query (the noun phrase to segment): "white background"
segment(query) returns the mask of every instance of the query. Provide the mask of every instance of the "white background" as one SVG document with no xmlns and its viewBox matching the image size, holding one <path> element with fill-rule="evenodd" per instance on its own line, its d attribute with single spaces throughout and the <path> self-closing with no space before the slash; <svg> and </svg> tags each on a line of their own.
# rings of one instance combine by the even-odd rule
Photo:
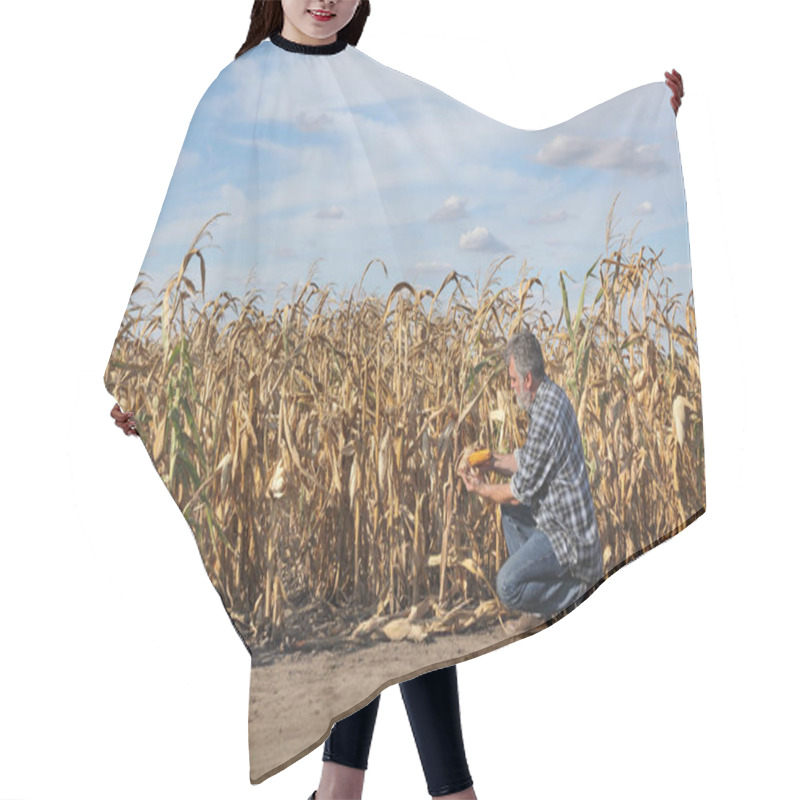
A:
<svg viewBox="0 0 800 800">
<path fill-rule="evenodd" d="M 788 3 L 653 2 L 550 3 L 515 0 L 376 0 L 360 48 L 378 61 L 432 84 L 498 120 L 529 130 L 554 125 L 677 67 L 687 90 L 677 123 L 686 189 L 701 363 L 707 468 L 707 513 L 676 537 L 621 570 L 568 617 L 541 633 L 458 666 L 464 738 L 480 800 L 517 797 L 740 798 L 797 796 L 796 749 L 797 424 L 796 420 L 797 178 L 793 25 Z M 3 137 L 2 335 L 3 517 L 0 545 L 0 799 L 267 798 L 305 800 L 318 783 L 322 747 L 259 786 L 249 784 L 247 725 L 250 661 L 205 573 L 191 534 L 140 442 L 114 427 L 102 376 L 192 114 L 204 91 L 245 40 L 251 0 L 139 0 L 127 3 L 50 1 L 4 6 L 2 27 Z M 363 798 L 426 798 L 424 779 L 398 688 L 383 692 Z"/>
</svg>

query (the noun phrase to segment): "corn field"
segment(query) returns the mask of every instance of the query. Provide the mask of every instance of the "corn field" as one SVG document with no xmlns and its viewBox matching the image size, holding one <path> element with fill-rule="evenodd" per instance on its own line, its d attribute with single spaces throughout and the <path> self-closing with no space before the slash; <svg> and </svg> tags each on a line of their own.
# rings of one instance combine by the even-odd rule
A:
<svg viewBox="0 0 800 800">
<path fill-rule="evenodd" d="M 706 506 L 700 385 L 693 295 L 672 294 L 657 253 L 644 247 L 633 253 L 628 239 L 612 246 L 608 225 L 605 253 L 579 278 L 580 298 L 571 309 L 567 289 L 571 277 L 561 271 L 557 318 L 545 309 L 540 278 L 523 276 L 515 286 L 499 286 L 496 274 L 506 259 L 494 264 L 479 292 L 468 277 L 452 271 L 436 290 L 397 282 L 385 297 L 364 296 L 359 285 L 339 298 L 309 278 L 290 301 L 265 312 L 258 292 L 205 300 L 205 261 L 200 244 L 212 219 L 198 233 L 179 269 L 149 306 L 137 301 L 147 281 L 137 283 L 105 373 L 105 386 L 125 410 L 133 410 L 142 442 L 195 535 L 207 572 L 242 637 L 251 644 L 281 640 L 293 611 L 312 601 L 359 611 L 362 619 L 384 609 L 391 614 L 433 602 L 438 609 L 484 603 L 496 600 L 494 578 L 507 556 L 498 506 L 467 493 L 457 473 L 464 454 L 481 447 L 507 453 L 524 442 L 529 418 L 516 404 L 503 354 L 508 337 L 525 327 L 541 342 L 547 374 L 567 392 L 578 415 L 604 554 L 605 576 L 683 527 Z M 363 271 L 384 268 L 376 258 Z"/>
</svg>

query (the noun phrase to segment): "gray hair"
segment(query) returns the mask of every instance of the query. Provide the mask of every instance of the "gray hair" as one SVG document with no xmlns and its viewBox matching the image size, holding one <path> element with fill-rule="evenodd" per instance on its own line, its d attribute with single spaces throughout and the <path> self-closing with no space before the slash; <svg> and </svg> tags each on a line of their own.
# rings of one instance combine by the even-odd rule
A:
<svg viewBox="0 0 800 800">
<path fill-rule="evenodd" d="M 540 344 L 535 335 L 526 329 L 513 334 L 506 345 L 505 356 L 507 363 L 513 357 L 516 370 L 521 380 L 524 381 L 526 375 L 530 372 L 535 381 L 540 381 L 545 375 L 544 362 Z"/>
</svg>

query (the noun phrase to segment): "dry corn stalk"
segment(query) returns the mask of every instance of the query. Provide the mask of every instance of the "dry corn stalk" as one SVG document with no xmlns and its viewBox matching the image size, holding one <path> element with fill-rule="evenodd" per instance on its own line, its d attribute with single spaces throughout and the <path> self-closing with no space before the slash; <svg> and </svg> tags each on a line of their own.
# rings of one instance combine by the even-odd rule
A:
<svg viewBox="0 0 800 800">
<path fill-rule="evenodd" d="M 566 272 L 560 276 L 561 308 L 555 319 L 531 293 L 542 282 L 523 275 L 517 284 L 496 290 L 491 283 L 503 262 L 493 265 L 483 287 L 471 297 L 468 278 L 451 271 L 436 292 L 399 283 L 382 297 L 351 294 L 338 299 L 309 279 L 283 304 L 264 311 L 257 293 L 202 302 L 186 270 L 200 259 L 189 257 L 150 308 L 137 302 L 146 280 L 133 296 L 106 375 L 106 385 L 122 406 L 134 410 L 141 439 L 194 531 L 207 572 L 240 630 L 255 638 L 281 640 L 287 612 L 302 596 L 380 612 L 381 618 L 364 620 L 357 635 L 377 635 L 398 611 L 410 625 L 437 624 L 457 630 L 502 610 L 493 595 L 494 576 L 507 555 L 496 509 L 466 494 L 457 473 L 467 442 L 485 442 L 484 451 L 509 452 L 524 443 L 528 420 L 510 391 L 502 350 L 509 336 L 526 324 L 542 343 L 548 375 L 566 390 L 578 416 L 607 570 L 649 547 L 705 503 L 703 437 L 693 298 L 673 294 L 656 252 L 643 247 L 630 253 L 630 239 L 611 246 L 607 237 L 605 252 L 585 274 L 577 307 L 569 299 Z M 434 598 L 438 616 L 407 611 L 426 597 Z M 462 603 L 479 604 L 480 614 L 465 611 Z M 463 610 L 444 621 L 446 608 Z M 189 252 L 199 255 L 196 237 Z"/>
</svg>

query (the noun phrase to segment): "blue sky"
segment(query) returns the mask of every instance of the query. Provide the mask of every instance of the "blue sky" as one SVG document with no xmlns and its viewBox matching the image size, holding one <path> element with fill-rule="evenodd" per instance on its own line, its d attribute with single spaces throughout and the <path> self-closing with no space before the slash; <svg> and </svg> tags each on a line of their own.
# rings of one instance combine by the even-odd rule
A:
<svg viewBox="0 0 800 800">
<path fill-rule="evenodd" d="M 615 97 L 563 123 L 537 131 L 517 129 L 490 118 L 425 83 L 382 65 L 352 46 L 330 57 L 287 52 L 267 40 L 224 68 L 203 96 L 191 121 L 142 269 L 157 292 L 174 272 L 199 229 L 216 213 L 227 212 L 210 226 L 214 247 L 204 250 L 207 267 L 206 299 L 225 291 L 241 297 L 249 286 L 262 289 L 265 309 L 271 309 L 281 284 L 280 302 L 290 300 L 293 283 L 303 285 L 315 260 L 315 280 L 347 295 L 373 257 L 383 259 L 389 274 L 374 264 L 363 284 L 367 291 L 385 295 L 400 280 L 437 289 L 451 269 L 483 281 L 492 263 L 511 255 L 498 275 L 504 285 L 516 286 L 524 262 L 529 275 L 540 275 L 550 302 L 559 305 L 558 273 L 564 268 L 577 282 L 605 251 L 606 218 L 616 195 L 615 232 L 627 235 L 635 228 L 633 246 L 664 250 L 661 261 L 677 293 L 692 289 L 685 207 L 670 90 L 662 83 L 647 84 Z M 197 261 L 188 274 L 199 286 Z M 501 90 L 513 91 L 512 80 Z"/>
</svg>

